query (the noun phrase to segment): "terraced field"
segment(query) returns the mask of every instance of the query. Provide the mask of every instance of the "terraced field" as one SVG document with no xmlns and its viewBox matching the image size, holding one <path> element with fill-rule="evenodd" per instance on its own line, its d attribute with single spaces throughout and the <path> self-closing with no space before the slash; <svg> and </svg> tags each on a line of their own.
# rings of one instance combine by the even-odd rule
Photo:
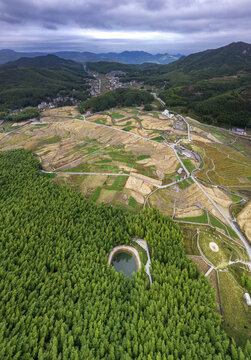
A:
<svg viewBox="0 0 251 360">
<path fill-rule="evenodd" d="M 198 173 L 198 177 L 215 184 L 220 185 L 227 186 L 231 188 L 231 186 L 243 188 L 250 188 L 250 182 L 248 178 L 250 175 L 251 162 L 251 158 L 247 157 L 241 153 L 229 146 L 211 143 L 196 142 L 196 145 L 202 149 L 204 153 L 204 157 L 203 157 L 205 165 Z"/>
</svg>

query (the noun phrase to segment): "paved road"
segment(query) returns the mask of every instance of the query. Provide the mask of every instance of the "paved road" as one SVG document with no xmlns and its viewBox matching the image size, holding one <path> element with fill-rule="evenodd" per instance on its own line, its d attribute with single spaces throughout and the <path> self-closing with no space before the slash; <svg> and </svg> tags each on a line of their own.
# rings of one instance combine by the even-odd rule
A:
<svg viewBox="0 0 251 360">
<path fill-rule="evenodd" d="M 167 145 L 172 148 L 176 156 L 182 167 L 186 173 L 189 178 L 190 174 L 188 170 L 187 169 L 178 155 L 176 150 L 175 149 L 175 145 L 171 144 L 172 145 Z"/>
<path fill-rule="evenodd" d="M 103 124 L 99 124 L 86 120 L 85 116 L 83 116 L 84 118 L 84 122 L 94 125 L 104 127 L 115 130 L 120 132 L 125 133 L 128 135 L 132 135 L 138 138 L 140 138 L 146 141 L 151 142 L 155 144 L 161 145 L 163 146 L 167 146 L 164 144 L 156 141 L 142 136 L 131 132 L 116 128 L 115 127 Z"/>
<path fill-rule="evenodd" d="M 27 126 L 31 124 L 33 121 L 30 121 L 30 122 L 19 127 L 6 133 L 5 134 L 5 135 L 0 138 L 0 141 L 12 133 L 21 129 L 22 128 Z"/>
<path fill-rule="evenodd" d="M 162 104 L 160 105 L 166 106 L 166 104 L 163 100 L 158 97 L 156 93 L 151 93 L 155 98 L 156 99 Z"/>
<path fill-rule="evenodd" d="M 160 189 L 164 189 L 174 185 L 188 178 L 185 175 L 185 177 L 181 179 L 165 185 L 160 185 L 142 177 L 131 174 L 119 173 L 111 173 L 91 172 L 84 172 L 56 171 L 49 171 L 41 170 L 42 173 L 53 174 L 53 173 L 58 174 L 77 175 L 97 175 L 116 176 L 120 176 L 133 177 L 147 183 L 156 187 Z"/>
<path fill-rule="evenodd" d="M 222 216 L 230 227 L 234 230 L 237 235 L 244 245 L 247 251 L 250 260 L 251 262 L 251 246 L 244 236 L 243 235 L 230 219 L 226 216 L 215 202 L 210 196 L 203 188 L 200 184 L 195 178 L 193 174 L 190 175 L 190 174 L 181 160 L 175 149 L 175 145 L 171 144 L 172 145 L 166 144 L 172 148 L 181 165 L 185 171 L 187 175 L 187 176 L 191 176 L 191 177 L 195 183 L 202 191 L 214 206 Z M 251 263 L 250 265 L 250 270 L 251 268 Z"/>
<path fill-rule="evenodd" d="M 146 265 L 145 266 L 145 271 L 147 274 L 149 278 L 150 284 L 152 284 L 152 279 L 150 271 L 151 262 L 148 246 L 146 241 L 142 239 L 138 239 L 134 241 L 146 251 L 148 260 L 147 261 Z"/>
</svg>

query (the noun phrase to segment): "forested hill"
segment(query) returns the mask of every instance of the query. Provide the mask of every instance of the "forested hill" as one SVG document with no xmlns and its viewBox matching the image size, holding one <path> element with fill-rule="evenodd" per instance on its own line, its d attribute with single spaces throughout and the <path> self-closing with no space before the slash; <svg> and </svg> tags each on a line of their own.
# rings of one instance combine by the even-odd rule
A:
<svg viewBox="0 0 251 360">
<path fill-rule="evenodd" d="M 203 121 L 228 126 L 235 125 L 243 127 L 251 125 L 251 45 L 246 43 L 238 42 L 216 49 L 193 54 L 167 65 L 146 64 L 138 66 L 121 66 L 117 63 L 106 64 L 102 63 L 90 64 L 90 68 L 103 72 L 107 69 L 112 70 L 124 70 L 127 74 L 120 80 L 126 82 L 133 80 L 142 81 L 146 84 L 153 86 L 160 90 L 160 97 L 166 102 L 167 106 L 175 110 L 194 116 Z"/>
<path fill-rule="evenodd" d="M 236 72 L 241 71 L 251 71 L 251 45 L 243 42 L 236 42 L 220 48 L 216 49 L 208 50 L 201 52 L 195 53 L 181 59 L 173 63 L 163 67 L 168 72 L 176 70 L 181 71 L 185 74 L 190 74 L 194 72 L 199 73 L 201 78 L 204 78 L 218 75 L 222 75 L 227 76 L 236 74 Z"/>
<path fill-rule="evenodd" d="M 242 127 L 251 126 L 251 44 L 241 43 L 234 43 L 216 50 L 211 50 L 191 55 L 170 65 L 168 71 L 166 79 L 165 90 L 160 95 L 167 104 L 172 107 L 177 107 L 183 111 L 196 116 L 201 120 L 211 123 L 219 124 L 223 124 L 229 127 L 233 125 Z"/>
<path fill-rule="evenodd" d="M 67 68 L 76 69 L 76 71 L 83 71 L 83 65 L 77 62 L 75 62 L 71 60 L 66 60 L 61 58 L 54 55 L 47 55 L 45 56 L 40 56 L 32 58 L 26 57 L 21 58 L 17 60 L 10 62 L 9 62 L 3 66 L 6 68 L 19 66 L 37 68 L 45 68 L 43 67 L 50 68 L 56 68 L 63 67 Z"/>
<path fill-rule="evenodd" d="M 23 150 L 0 152 L 0 211 L 1 215 L 0 230 L 0 317 L 1 321 L 0 342 L 0 358 L 5 360 L 28 359 L 51 360 L 55 359 L 122 360 L 206 360 L 249 360 L 250 343 L 243 352 L 228 338 L 220 326 L 221 318 L 216 312 L 215 295 L 205 275 L 199 275 L 197 268 L 184 253 L 182 235 L 177 224 L 154 210 L 147 210 L 136 215 L 104 205 L 98 206 L 67 187 L 58 187 L 49 179 L 39 173 L 40 163 L 29 153 Z M 130 244 L 132 236 L 145 238 L 151 250 L 153 283 L 150 287 L 148 277 L 142 268 L 131 281 L 107 265 L 109 253 L 116 244 Z"/>
<path fill-rule="evenodd" d="M 84 70 L 83 65 L 69 60 L 64 60 L 52 55 L 42 56 L 32 58 L 22 58 L 16 61 L 0 66 L 0 111 L 5 111 L 9 109 L 14 109 L 29 106 L 36 106 L 42 101 L 48 98 L 56 97 L 59 92 L 76 97 L 77 95 L 81 101 L 87 97 L 82 93 L 87 89 L 86 82 L 87 74 Z M 72 94 L 73 89 L 78 90 Z"/>
</svg>

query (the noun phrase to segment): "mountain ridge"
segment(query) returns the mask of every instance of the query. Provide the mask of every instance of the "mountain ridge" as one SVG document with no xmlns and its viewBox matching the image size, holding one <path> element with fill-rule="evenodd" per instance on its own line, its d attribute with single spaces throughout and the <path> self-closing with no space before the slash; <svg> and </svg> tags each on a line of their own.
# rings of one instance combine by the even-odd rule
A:
<svg viewBox="0 0 251 360">
<path fill-rule="evenodd" d="M 82 65 L 72 60 L 68 60 L 64 59 L 52 54 L 51 54 L 46 55 L 33 57 L 23 57 L 18 59 L 14 61 L 9 62 L 1 66 L 8 67 L 14 66 L 35 67 L 52 67 L 71 66 L 80 68 L 83 66 Z"/>
<path fill-rule="evenodd" d="M 42 52 L 17 52 L 13 50 L 7 49 L 2 49 L 0 52 L 0 64 L 4 64 L 8 62 L 18 60 L 19 58 L 26 57 L 30 58 L 39 56 L 54 55 L 62 58 L 67 60 L 71 60 L 84 63 L 85 62 L 112 61 L 116 61 L 121 63 L 132 64 L 141 64 L 145 62 L 149 62 L 162 64 L 166 64 L 179 59 L 184 55 L 178 54 L 173 55 L 168 53 L 154 55 L 150 53 L 143 51 L 129 51 L 129 50 L 118 53 L 114 52 L 102 53 L 84 52 L 72 51 Z"/>
</svg>

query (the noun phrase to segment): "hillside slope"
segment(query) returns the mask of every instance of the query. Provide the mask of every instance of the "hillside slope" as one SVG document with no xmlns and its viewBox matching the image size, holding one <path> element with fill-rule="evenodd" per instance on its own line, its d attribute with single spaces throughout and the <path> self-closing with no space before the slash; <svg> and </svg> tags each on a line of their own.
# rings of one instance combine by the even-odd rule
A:
<svg viewBox="0 0 251 360">
<path fill-rule="evenodd" d="M 152 65 L 127 68 L 127 74 L 122 81 L 136 80 L 142 81 L 146 84 L 154 86 L 162 90 L 159 95 L 167 104 L 167 106 L 179 111 L 189 114 L 209 123 L 222 124 L 228 126 L 235 125 L 243 127 L 251 125 L 251 45 L 242 42 L 238 42 L 217 49 L 205 51 L 193 54 L 167 65 Z M 104 65 L 100 64 L 102 70 Z M 97 68 L 99 64 L 95 64 Z"/>
<path fill-rule="evenodd" d="M 83 93 L 87 88 L 85 81 L 87 76 L 82 64 L 76 63 L 70 60 L 61 59 L 53 55 L 46 56 L 41 56 L 33 58 L 22 58 L 4 65 L 0 66 L 0 111 L 28 106 L 35 106 L 47 97 L 55 97 L 59 91 L 64 91 L 69 94 L 71 94 L 73 88 Z M 85 97 L 79 98 L 83 100 Z"/>
</svg>

